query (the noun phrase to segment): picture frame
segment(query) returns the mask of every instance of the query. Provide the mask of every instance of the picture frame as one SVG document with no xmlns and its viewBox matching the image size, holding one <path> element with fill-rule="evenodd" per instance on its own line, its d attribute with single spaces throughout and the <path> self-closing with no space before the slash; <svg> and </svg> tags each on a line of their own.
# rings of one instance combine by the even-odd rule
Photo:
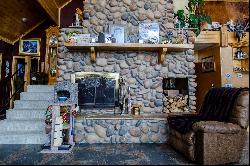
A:
<svg viewBox="0 0 250 166">
<path fill-rule="evenodd" d="M 155 44 L 159 43 L 160 39 L 159 38 L 159 33 L 160 31 L 159 24 L 158 22 L 154 22 L 148 23 L 141 22 L 140 24 L 139 22 L 139 41 L 141 41 L 141 43 L 146 43 Z"/>
<path fill-rule="evenodd" d="M 91 35 L 89 34 L 78 34 L 77 39 L 77 44 L 79 45 L 89 43 L 91 42 Z"/>
<path fill-rule="evenodd" d="M 21 39 L 19 43 L 19 55 L 38 55 L 39 57 L 40 53 L 40 43 L 41 39 L 40 38 L 37 38 L 33 39 Z"/>
<path fill-rule="evenodd" d="M 202 58 L 201 63 L 202 61 L 202 72 L 212 72 L 216 71 L 215 66 L 214 56 L 210 56 Z"/>
<path fill-rule="evenodd" d="M 109 31 L 112 37 L 115 38 L 115 43 L 125 43 L 126 39 L 125 41 L 126 37 L 126 30 L 124 25 L 117 24 L 113 24 L 109 26 Z"/>
</svg>

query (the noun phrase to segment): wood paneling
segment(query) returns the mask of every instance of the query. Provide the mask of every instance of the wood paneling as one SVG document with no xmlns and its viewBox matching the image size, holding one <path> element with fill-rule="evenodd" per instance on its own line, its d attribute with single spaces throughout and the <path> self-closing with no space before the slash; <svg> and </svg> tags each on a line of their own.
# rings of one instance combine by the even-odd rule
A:
<svg viewBox="0 0 250 166">
<path fill-rule="evenodd" d="M 57 5 L 54 0 L 37 0 L 40 4 L 46 11 L 54 21 L 58 24 L 58 9 Z"/>
<path fill-rule="evenodd" d="M 212 21 L 221 22 L 219 23 L 224 24 L 229 21 L 232 20 L 236 21 L 238 19 L 243 20 L 243 17 L 244 15 L 249 16 L 249 2 L 237 2 L 239 3 L 224 1 L 208 1 L 204 7 L 205 12 L 212 18 Z"/>
<path fill-rule="evenodd" d="M 13 43 L 15 42 L 23 35 L 27 32 L 34 27 L 39 25 L 47 16 L 46 14 L 41 7 L 36 1 L 24 0 L 11 0 L 5 1 L 1 0 L 0 3 L 0 21 L 1 25 L 0 32 L 1 39 L 8 43 L 14 44 Z M 25 22 L 22 21 L 22 17 L 27 18 L 27 21 Z"/>
<path fill-rule="evenodd" d="M 40 4 L 46 11 L 50 16 L 57 24 L 58 26 L 59 24 L 59 8 L 63 7 L 66 4 L 72 0 L 37 0 Z"/>
<path fill-rule="evenodd" d="M 238 43 L 236 36 L 236 33 L 234 32 L 229 32 L 227 33 L 228 37 L 228 43 L 231 44 L 236 43 L 234 44 Z M 241 38 L 241 42 L 240 40 L 239 44 L 248 45 L 249 44 L 248 40 L 249 42 L 249 32 L 245 32 L 245 36 Z"/>
<path fill-rule="evenodd" d="M 199 50 L 214 46 L 219 46 L 220 44 L 220 31 L 201 31 L 201 32 L 195 39 L 195 43 L 194 48 L 195 50 Z"/>
<path fill-rule="evenodd" d="M 195 67 L 197 78 L 196 77 L 197 85 L 197 90 L 196 94 L 197 100 L 197 108 L 201 108 L 200 107 L 203 101 L 203 99 L 207 91 L 211 88 L 211 87 L 213 83 L 215 87 L 221 87 L 221 72 L 220 53 L 220 47 L 212 47 L 214 48 L 209 48 L 202 50 L 198 51 L 199 59 L 198 58 L 198 63 L 195 63 Z M 204 73 L 202 72 L 201 59 L 209 56 L 214 56 L 215 66 L 215 72 L 208 72 Z"/>
<path fill-rule="evenodd" d="M 0 26 L 1 24 L 0 31 L 0 39 L 10 44 L 14 44 L 16 42 L 21 38 L 30 32 L 41 24 L 46 20 L 52 20 L 56 23 L 59 24 L 58 18 L 59 12 L 59 8 L 63 7 L 66 4 L 72 0 L 6 0 L 8 1 L 0 0 Z M 27 18 L 27 21 L 25 22 L 22 21 L 22 18 Z"/>
</svg>

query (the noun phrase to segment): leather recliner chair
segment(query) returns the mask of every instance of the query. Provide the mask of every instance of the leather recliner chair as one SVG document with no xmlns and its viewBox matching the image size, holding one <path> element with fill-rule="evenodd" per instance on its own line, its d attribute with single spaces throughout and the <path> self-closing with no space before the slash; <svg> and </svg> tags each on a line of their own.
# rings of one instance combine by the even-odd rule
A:
<svg viewBox="0 0 250 166">
<path fill-rule="evenodd" d="M 196 122 L 192 124 L 192 129 L 186 133 L 181 133 L 169 125 L 169 144 L 175 149 L 183 154 L 189 159 L 194 162 L 206 165 L 224 164 L 229 163 L 239 162 L 240 160 L 244 144 L 246 140 L 247 129 L 249 125 L 249 91 L 242 91 L 238 96 L 232 112 L 228 121 L 227 122 L 213 121 L 208 121 L 204 120 Z"/>
</svg>

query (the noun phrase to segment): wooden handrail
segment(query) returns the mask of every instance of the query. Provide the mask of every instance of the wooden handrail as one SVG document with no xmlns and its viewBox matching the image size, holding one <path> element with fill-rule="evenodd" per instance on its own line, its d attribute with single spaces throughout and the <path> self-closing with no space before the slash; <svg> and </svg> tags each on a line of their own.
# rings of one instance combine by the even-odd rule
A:
<svg viewBox="0 0 250 166">
<path fill-rule="evenodd" d="M 12 80 L 16 78 L 15 77 L 18 73 L 19 71 L 24 70 L 24 67 L 26 66 L 23 66 L 17 70 L 10 76 L 8 76 L 0 81 L 0 116 L 3 117 L 7 113 L 3 112 L 10 108 L 12 104 L 11 102 L 15 96 L 21 92 L 24 86 L 25 82 L 24 80 L 17 89 L 13 93 L 13 88 L 14 88 L 12 84 Z M 2 119 L 1 117 L 0 119 Z"/>
</svg>

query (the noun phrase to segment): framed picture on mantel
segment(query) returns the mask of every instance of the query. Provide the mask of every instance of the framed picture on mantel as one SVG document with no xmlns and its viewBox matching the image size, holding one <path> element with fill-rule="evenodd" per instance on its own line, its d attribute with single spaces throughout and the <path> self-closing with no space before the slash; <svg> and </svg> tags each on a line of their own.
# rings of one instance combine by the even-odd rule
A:
<svg viewBox="0 0 250 166">
<path fill-rule="evenodd" d="M 125 43 L 126 32 L 125 31 L 125 27 L 124 25 L 112 24 L 114 25 L 110 25 L 110 29 L 109 29 L 111 36 L 113 36 L 115 40 L 115 43 Z"/>
<path fill-rule="evenodd" d="M 201 63 L 202 61 L 202 72 L 211 72 L 215 71 L 215 65 L 214 56 L 210 56 L 208 57 L 202 58 Z"/>
</svg>

